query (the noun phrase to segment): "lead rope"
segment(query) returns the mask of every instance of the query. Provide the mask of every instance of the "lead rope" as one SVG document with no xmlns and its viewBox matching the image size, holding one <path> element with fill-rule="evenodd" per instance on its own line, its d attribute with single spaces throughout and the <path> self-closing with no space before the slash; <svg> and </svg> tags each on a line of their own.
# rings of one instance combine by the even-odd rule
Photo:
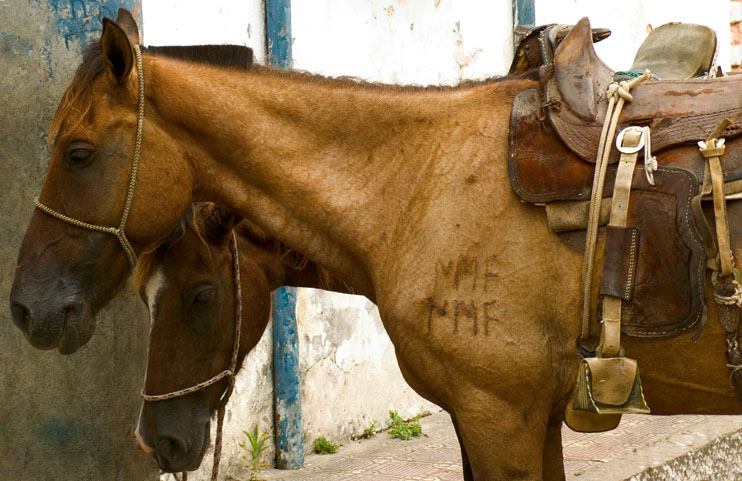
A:
<svg viewBox="0 0 742 481">
<path fill-rule="evenodd" d="M 242 319 L 242 296 L 241 281 L 238 250 L 236 238 L 233 230 L 231 242 L 231 249 L 233 257 L 233 264 L 236 294 L 235 295 L 235 306 L 236 330 L 234 338 L 234 346 L 230 366 L 231 374 L 228 387 L 221 399 L 217 414 L 217 430 L 215 440 L 214 456 L 212 468 L 212 474 L 211 481 L 217 481 L 219 469 L 222 446 L 222 434 L 226 405 L 234 389 L 235 381 L 235 373 L 240 343 L 240 335 Z"/>
<path fill-rule="evenodd" d="M 221 456 L 222 444 L 222 434 L 226 405 L 234 389 L 235 381 L 235 373 L 240 344 L 240 337 L 242 318 L 242 295 L 238 248 L 237 243 L 236 236 L 233 230 L 231 242 L 231 249 L 233 257 L 233 263 L 235 286 L 235 322 L 236 326 L 233 351 L 230 366 L 231 376 L 230 374 L 228 387 L 221 399 L 218 409 L 217 418 L 217 430 L 215 440 L 214 456 L 213 460 L 211 481 L 217 481 Z"/>
<path fill-rule="evenodd" d="M 85 229 L 107 233 L 116 236 L 125 252 L 131 268 L 136 265 L 137 255 L 125 233 L 125 228 L 133 201 L 139 163 L 141 155 L 145 99 L 144 94 L 144 80 L 140 45 L 135 45 L 134 49 L 138 79 L 138 100 L 137 127 L 134 151 L 127 194 L 121 220 L 118 227 L 104 226 L 89 223 L 75 219 L 53 209 L 40 202 L 38 196 L 34 200 L 34 205 L 42 211 L 51 216 L 68 223 Z"/>
<path fill-rule="evenodd" d="M 591 309 L 592 277 L 593 273 L 603 189 L 612 142 L 624 103 L 633 99 L 630 93 L 631 88 L 652 77 L 648 70 L 643 74 L 629 81 L 614 82 L 609 85 L 607 93 L 609 101 L 599 143 L 589 212 L 581 283 L 582 307 L 581 311 L 582 325 L 580 344 L 586 348 L 589 341 L 589 325 Z"/>
<path fill-rule="evenodd" d="M 235 331 L 232 355 L 230 361 L 229 369 L 225 370 L 208 380 L 185 389 L 158 395 L 148 395 L 144 391 L 140 394 L 145 402 L 156 402 L 171 399 L 195 392 L 211 385 L 228 376 L 228 386 L 218 403 L 217 414 L 217 423 L 211 481 L 217 481 L 222 448 L 222 436 L 226 405 L 234 390 L 235 382 L 235 375 L 240 345 L 242 318 L 242 300 L 241 277 L 239 262 L 239 254 L 236 236 L 233 230 L 231 238 L 230 249 L 233 259 L 233 273 L 235 284 Z M 187 471 L 182 473 L 182 481 L 187 481 Z M 180 481 L 175 473 L 172 473 L 176 481 Z"/>
</svg>

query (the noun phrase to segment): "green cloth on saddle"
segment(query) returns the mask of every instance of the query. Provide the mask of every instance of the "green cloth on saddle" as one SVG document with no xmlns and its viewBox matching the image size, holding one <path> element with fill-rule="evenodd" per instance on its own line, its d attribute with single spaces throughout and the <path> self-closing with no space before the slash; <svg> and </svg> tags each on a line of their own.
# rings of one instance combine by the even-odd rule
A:
<svg viewBox="0 0 742 481">
<path fill-rule="evenodd" d="M 706 26 L 684 23 L 668 23 L 653 30 L 644 41 L 636 53 L 633 64 L 629 70 L 629 74 L 636 72 L 644 72 L 647 68 L 657 78 L 661 80 L 686 80 L 709 75 L 714 66 L 717 50 L 716 32 Z"/>
</svg>

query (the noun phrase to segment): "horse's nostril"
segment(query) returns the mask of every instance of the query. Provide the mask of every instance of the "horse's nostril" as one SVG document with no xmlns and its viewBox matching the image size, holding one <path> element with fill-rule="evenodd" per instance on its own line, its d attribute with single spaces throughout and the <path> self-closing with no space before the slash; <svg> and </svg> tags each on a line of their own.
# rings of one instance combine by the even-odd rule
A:
<svg viewBox="0 0 742 481">
<path fill-rule="evenodd" d="M 83 306 L 81 302 L 74 302 L 72 303 L 67 305 L 67 310 L 70 315 L 74 317 L 78 317 L 83 311 Z"/>
<path fill-rule="evenodd" d="M 169 466 L 177 462 L 181 458 L 187 454 L 187 448 L 184 441 L 173 437 L 163 436 L 158 439 L 156 449 L 158 460 L 162 466 L 163 464 Z"/>
<path fill-rule="evenodd" d="M 29 309 L 23 304 L 19 302 L 11 302 L 11 316 L 13 321 L 15 325 L 25 333 L 28 333 L 29 326 L 31 318 L 31 313 Z"/>
</svg>

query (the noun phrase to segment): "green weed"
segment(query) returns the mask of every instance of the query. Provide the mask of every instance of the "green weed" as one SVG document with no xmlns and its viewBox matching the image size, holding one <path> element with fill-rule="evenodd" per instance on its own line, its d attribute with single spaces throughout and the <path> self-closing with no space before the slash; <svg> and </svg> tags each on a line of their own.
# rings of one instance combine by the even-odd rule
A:
<svg viewBox="0 0 742 481">
<path fill-rule="evenodd" d="M 389 415 L 392 422 L 389 429 L 389 433 L 394 437 L 396 437 L 402 440 L 409 440 L 414 437 L 419 437 L 422 433 L 422 429 L 419 420 L 423 415 L 419 414 L 412 418 L 407 420 L 403 420 L 396 411 L 390 410 Z"/>
<path fill-rule="evenodd" d="M 372 421 L 369 427 L 365 429 L 364 429 L 363 433 L 359 436 L 357 437 L 365 439 L 369 439 L 375 435 L 377 426 L 376 425 L 376 421 Z"/>
<path fill-rule="evenodd" d="M 330 442 L 324 437 L 320 437 L 314 440 L 314 449 L 315 453 L 320 454 L 330 454 L 335 453 L 338 449 L 338 445 L 334 444 Z"/>
<path fill-rule="evenodd" d="M 247 481 L 263 481 L 264 478 L 260 478 L 259 474 L 262 469 L 263 465 L 260 459 L 261 455 L 269 446 L 266 442 L 274 436 L 266 433 L 259 435 L 257 423 L 251 433 L 243 431 L 248 440 L 248 444 L 238 443 L 248 454 L 242 457 L 246 462 L 246 466 L 252 471 Z"/>
</svg>

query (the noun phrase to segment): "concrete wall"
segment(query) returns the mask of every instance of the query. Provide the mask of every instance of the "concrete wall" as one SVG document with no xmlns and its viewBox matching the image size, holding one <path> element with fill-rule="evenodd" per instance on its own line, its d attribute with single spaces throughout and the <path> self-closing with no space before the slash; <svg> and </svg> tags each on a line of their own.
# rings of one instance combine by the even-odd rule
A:
<svg viewBox="0 0 742 481">
<path fill-rule="evenodd" d="M 136 444 L 133 433 L 138 413 L 148 329 L 144 307 L 131 294 L 125 293 L 98 317 L 98 329 L 91 342 L 72 357 L 63 357 L 57 351 L 45 352 L 33 349 L 11 322 L 7 302 L 0 308 L 0 479 L 18 481 L 97 481 L 105 479 L 126 481 L 156 479 L 156 465 Z M 8 299 L 19 245 L 33 209 L 32 200 L 39 192 L 48 161 L 47 130 L 62 92 L 80 61 L 80 49 L 101 32 L 100 15 L 115 17 L 119 5 L 134 6 L 136 1 L 87 2 L 54 0 L 0 0 L 0 115 L 0 163 L 3 169 L 0 182 L 0 298 Z"/>
</svg>

